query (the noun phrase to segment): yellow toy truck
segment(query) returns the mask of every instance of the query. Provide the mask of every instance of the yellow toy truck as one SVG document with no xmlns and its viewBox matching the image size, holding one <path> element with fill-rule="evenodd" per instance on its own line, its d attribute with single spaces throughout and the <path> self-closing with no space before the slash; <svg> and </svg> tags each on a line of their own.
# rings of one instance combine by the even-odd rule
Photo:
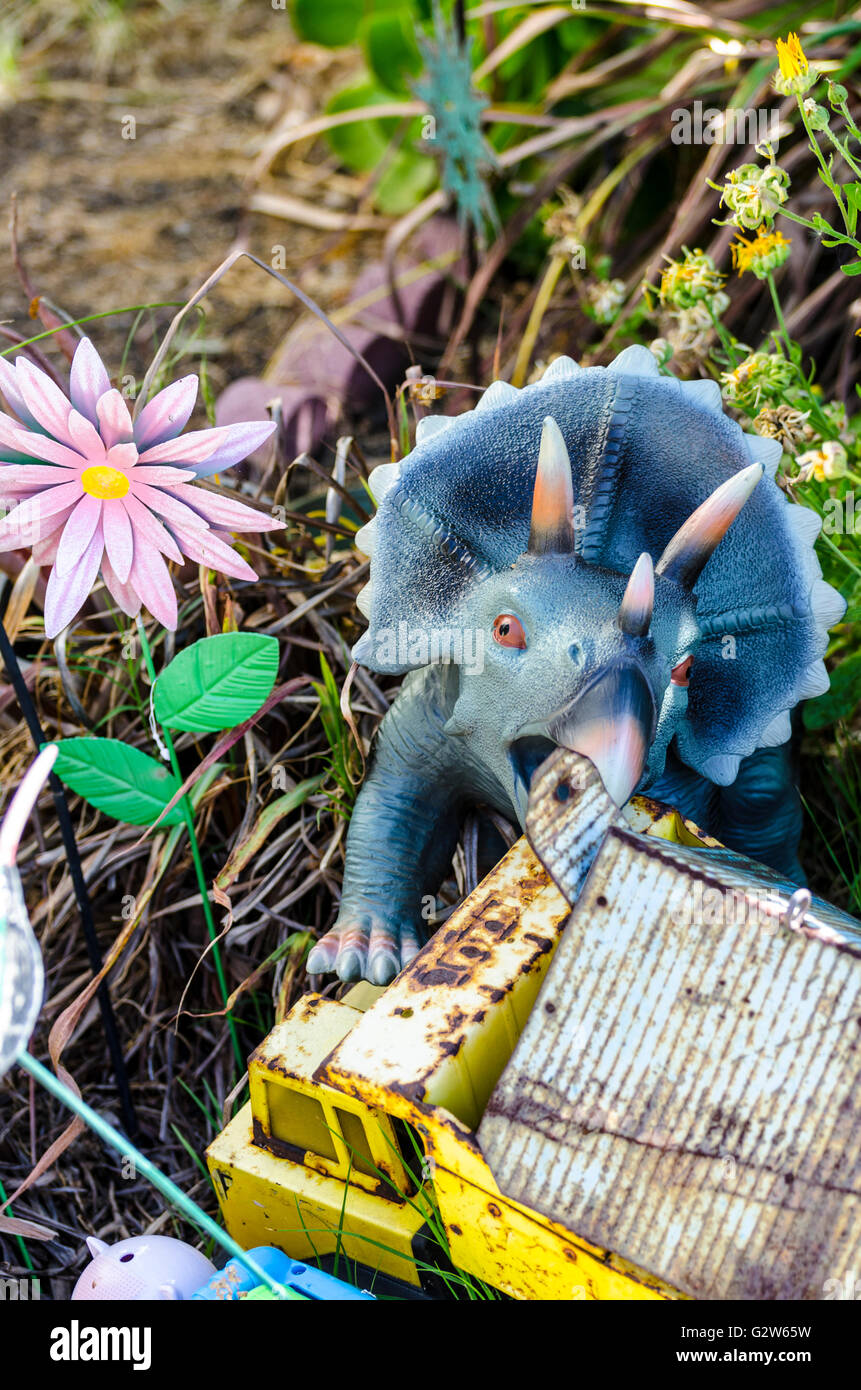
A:
<svg viewBox="0 0 861 1390">
<path fill-rule="evenodd" d="M 638 797 L 619 813 L 587 760 L 559 749 L 534 778 L 527 832 L 390 986 L 350 988 L 341 1000 L 306 994 L 250 1057 L 249 1099 L 206 1154 L 227 1229 L 245 1247 L 272 1245 L 303 1261 L 342 1255 L 360 1268 L 359 1282 L 377 1291 L 390 1278 L 419 1291 L 443 1262 L 433 1234 L 441 1223 L 453 1266 L 493 1289 L 520 1299 L 816 1298 L 826 1282 L 861 1266 L 859 1048 L 861 1012 L 861 924 L 705 836 L 673 810 Z"/>
</svg>

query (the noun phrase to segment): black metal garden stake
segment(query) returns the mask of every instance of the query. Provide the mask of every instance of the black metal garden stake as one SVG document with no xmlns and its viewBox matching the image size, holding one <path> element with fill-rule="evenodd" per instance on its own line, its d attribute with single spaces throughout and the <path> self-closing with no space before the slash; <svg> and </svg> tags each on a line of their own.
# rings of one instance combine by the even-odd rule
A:
<svg viewBox="0 0 861 1390">
<path fill-rule="evenodd" d="M 51 773 L 50 784 L 84 933 L 91 970 L 97 975 L 103 963 L 94 923 L 91 905 L 64 788 L 58 777 Z M 132 1099 L 115 1017 L 107 984 L 103 980 L 97 991 L 105 1035 L 118 1092 L 124 1128 L 131 1139 L 138 1135 L 138 1123 Z M 37 752 L 45 741 L 36 708 L 25 682 L 17 658 L 2 621 L 0 621 L 0 652 Z"/>
</svg>

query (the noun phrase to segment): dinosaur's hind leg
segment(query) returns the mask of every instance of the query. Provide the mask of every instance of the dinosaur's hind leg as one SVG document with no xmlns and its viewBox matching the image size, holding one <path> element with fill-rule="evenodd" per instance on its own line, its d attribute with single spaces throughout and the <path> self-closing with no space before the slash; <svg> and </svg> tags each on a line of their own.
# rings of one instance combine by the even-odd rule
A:
<svg viewBox="0 0 861 1390">
<path fill-rule="evenodd" d="M 795 781 L 791 747 L 789 743 L 777 747 L 759 750 L 741 762 L 736 780 L 730 786 L 718 787 L 669 754 L 664 774 L 648 791 L 648 795 L 674 806 L 703 831 L 718 838 L 723 844 L 786 875 L 797 883 L 804 884 L 805 878 L 797 857 L 802 817 L 800 801 Z"/>
<path fill-rule="evenodd" d="M 737 778 L 731 785 L 719 789 L 718 815 L 713 833 L 725 844 L 767 865 L 802 885 L 807 881 L 798 859 L 798 848 L 802 823 L 802 808 L 795 780 L 791 745 L 787 743 L 778 747 L 761 749 L 742 761 Z"/>
</svg>

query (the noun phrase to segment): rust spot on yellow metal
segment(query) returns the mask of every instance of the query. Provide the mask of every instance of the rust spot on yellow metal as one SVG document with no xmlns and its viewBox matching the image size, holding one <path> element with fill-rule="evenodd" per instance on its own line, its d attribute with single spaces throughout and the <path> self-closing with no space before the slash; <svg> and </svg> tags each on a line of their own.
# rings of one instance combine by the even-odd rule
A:
<svg viewBox="0 0 861 1390">
<path fill-rule="evenodd" d="M 570 909 L 523 839 L 512 848 L 490 876 L 450 918 L 445 932 L 434 937 L 317 1070 L 317 1078 L 343 1089 L 373 1078 L 375 1085 L 413 1101 L 437 1103 L 475 1125 L 526 1019 Z"/>
</svg>

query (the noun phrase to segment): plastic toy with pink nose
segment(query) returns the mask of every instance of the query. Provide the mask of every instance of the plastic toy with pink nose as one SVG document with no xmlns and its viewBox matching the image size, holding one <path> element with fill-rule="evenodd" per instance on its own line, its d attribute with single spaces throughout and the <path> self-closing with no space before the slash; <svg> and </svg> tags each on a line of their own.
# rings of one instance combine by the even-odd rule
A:
<svg viewBox="0 0 861 1390">
<path fill-rule="evenodd" d="M 112 1245 L 90 1236 L 86 1243 L 93 1258 L 80 1275 L 72 1294 L 72 1300 L 120 1300 L 129 1301 L 188 1300 L 215 1271 L 215 1265 L 201 1253 L 183 1241 L 168 1236 L 144 1235 L 124 1239 Z"/>
</svg>

